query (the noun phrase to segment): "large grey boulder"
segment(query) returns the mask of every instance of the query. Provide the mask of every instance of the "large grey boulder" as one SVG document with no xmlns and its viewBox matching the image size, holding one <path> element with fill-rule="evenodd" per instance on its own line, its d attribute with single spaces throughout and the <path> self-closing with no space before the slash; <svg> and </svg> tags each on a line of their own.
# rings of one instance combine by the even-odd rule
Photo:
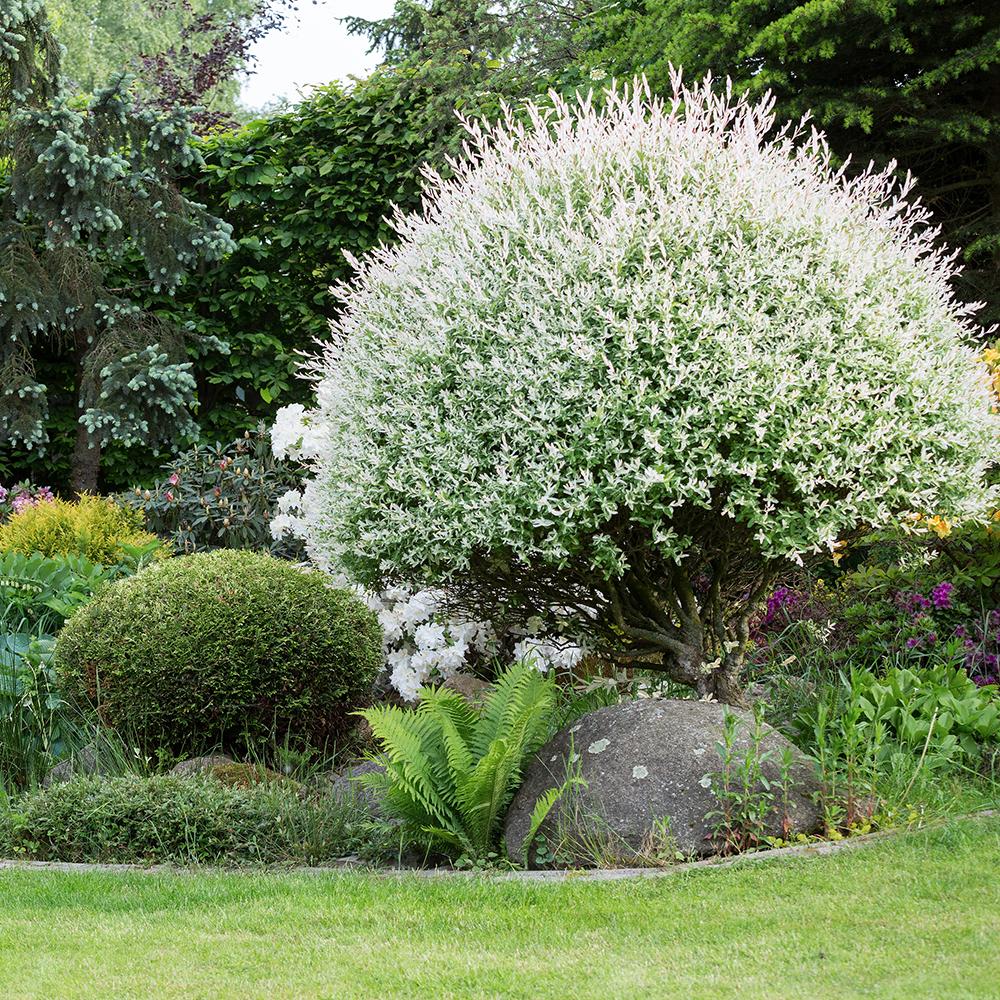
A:
<svg viewBox="0 0 1000 1000">
<path fill-rule="evenodd" d="M 671 851 L 688 857 L 714 854 L 721 845 L 716 836 L 719 778 L 709 777 L 724 771 L 723 758 L 715 744 L 722 742 L 725 712 L 735 713 L 739 720 L 729 768 L 734 777 L 751 747 L 754 721 L 750 713 L 709 702 L 647 699 L 604 708 L 587 715 L 556 735 L 530 762 L 506 818 L 505 841 L 509 857 L 522 861 L 532 811 L 538 798 L 549 789 L 563 785 L 569 772 L 583 781 L 562 796 L 539 829 L 545 849 L 538 858 L 533 845 L 528 861 L 536 867 L 553 856 L 584 866 L 603 859 L 625 864 L 669 843 Z M 764 835 L 814 831 L 821 825 L 821 812 L 814 800 L 819 785 L 810 762 L 776 731 L 766 725 L 755 756 L 772 789 Z M 781 753 L 790 750 L 794 759 L 782 789 Z M 759 784 L 754 793 L 767 793 Z"/>
</svg>

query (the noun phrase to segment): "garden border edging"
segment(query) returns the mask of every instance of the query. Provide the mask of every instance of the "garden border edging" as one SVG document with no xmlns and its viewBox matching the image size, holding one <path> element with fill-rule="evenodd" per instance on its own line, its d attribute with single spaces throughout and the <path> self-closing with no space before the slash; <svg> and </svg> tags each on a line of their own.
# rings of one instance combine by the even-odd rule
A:
<svg viewBox="0 0 1000 1000">
<path fill-rule="evenodd" d="M 253 869 L 243 868 L 228 869 L 220 866 L 178 867 L 164 864 L 152 865 L 52 862 L 0 859 L 0 872 L 15 870 L 123 874 L 195 874 L 313 875 L 358 872 L 385 878 L 414 877 L 430 879 L 483 877 L 495 881 L 516 881 L 554 883 L 569 881 L 608 881 L 667 877 L 695 870 L 729 868 L 748 863 L 796 858 L 828 856 L 847 849 L 861 848 L 883 839 L 942 827 L 954 823 L 997 817 L 1000 810 L 990 809 L 969 814 L 933 820 L 921 825 L 894 828 L 837 840 L 829 840 L 758 851 L 724 858 L 711 858 L 662 867 L 599 869 L 475 871 L 444 868 L 424 869 L 373 869 L 353 861 L 347 861 L 339 866 Z"/>
</svg>

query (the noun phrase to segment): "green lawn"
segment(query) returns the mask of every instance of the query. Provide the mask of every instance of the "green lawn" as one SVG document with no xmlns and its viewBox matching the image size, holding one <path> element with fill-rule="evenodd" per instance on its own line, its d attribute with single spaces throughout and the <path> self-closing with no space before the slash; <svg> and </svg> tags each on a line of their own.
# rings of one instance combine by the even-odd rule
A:
<svg viewBox="0 0 1000 1000">
<path fill-rule="evenodd" d="M 903 836 L 830 857 L 762 862 L 653 880 L 551 884 L 503 883 L 480 878 L 431 881 L 352 874 L 308 875 L 114 875 L 0 871 L 0 996 L 14 998 L 329 998 L 448 997 L 559 998 L 825 998 L 995 998 L 1000 996 L 1000 819 L 985 819 Z"/>
</svg>

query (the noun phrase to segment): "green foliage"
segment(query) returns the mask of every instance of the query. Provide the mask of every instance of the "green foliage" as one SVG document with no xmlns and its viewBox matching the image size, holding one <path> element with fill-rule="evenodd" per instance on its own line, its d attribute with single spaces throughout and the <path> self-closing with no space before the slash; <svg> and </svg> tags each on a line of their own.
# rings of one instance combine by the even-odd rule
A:
<svg viewBox="0 0 1000 1000">
<path fill-rule="evenodd" d="M 0 809 L 0 845 L 8 844 L 8 851 L 34 859 L 79 862 L 210 864 L 322 864 L 355 852 L 370 856 L 392 836 L 384 825 L 376 824 L 358 806 L 328 798 L 304 798 L 296 788 L 272 783 L 241 787 L 225 785 L 210 778 L 158 776 L 148 777 L 126 776 L 118 778 L 80 778 L 29 794 L 6 812 Z"/>
<path fill-rule="evenodd" d="M 199 161 L 187 120 L 179 113 L 163 117 L 137 104 L 125 78 L 117 79 L 81 107 L 63 91 L 58 48 L 39 0 L 31 0 L 0 11 L 0 33 L 8 42 L 0 53 L 0 151 L 5 165 L 0 195 L 0 322 L 4 332 L 0 349 L 0 433 L 4 442 L 19 441 L 29 448 L 46 445 L 50 383 L 40 381 L 35 361 L 54 356 L 73 365 L 71 405 L 79 405 L 74 486 L 95 487 L 101 448 L 111 440 L 155 446 L 198 429 L 190 411 L 195 385 L 185 353 L 185 333 L 143 312 L 108 279 L 108 262 L 129 254 L 142 262 L 142 282 L 151 292 L 169 294 L 187 270 L 201 261 L 219 259 L 231 246 L 228 227 L 178 190 L 178 172 L 195 168 Z"/>
<path fill-rule="evenodd" d="M 299 351 L 309 349 L 316 338 L 325 338 L 338 305 L 329 288 L 353 273 L 345 252 L 357 255 L 394 236 L 385 219 L 394 204 L 406 209 L 417 205 L 419 168 L 429 146 L 417 95 L 401 96 L 391 75 L 378 74 L 348 90 L 336 85 L 320 88 L 292 109 L 249 124 L 238 132 L 211 137 L 200 147 L 206 165 L 190 175 L 188 190 L 233 225 L 237 249 L 218 266 L 188 278 L 174 300 L 152 295 L 145 302 L 166 318 L 193 323 L 196 332 L 225 341 L 231 349 L 228 355 L 200 352 L 197 362 L 203 431 L 212 440 L 229 440 L 273 412 L 276 403 L 306 402 L 310 391 L 295 379 Z"/>
<path fill-rule="evenodd" d="M 349 712 L 366 702 L 375 676 L 382 663 L 381 631 L 374 616 L 353 594 L 329 587 L 325 578 L 264 554 L 229 549 L 165 560 L 103 590 L 68 621 L 57 641 L 56 664 L 68 692 L 95 705 L 102 719 L 115 729 L 134 732 L 148 752 L 199 753 L 220 747 L 237 750 L 287 736 L 292 745 L 321 747 L 348 734 L 353 725 Z"/>
<path fill-rule="evenodd" d="M 48 500 L 22 510 L 0 526 L 0 553 L 16 552 L 28 555 L 36 553 L 49 557 L 71 555 L 79 555 L 92 562 L 112 567 L 132 559 L 165 558 L 168 553 L 155 536 L 144 530 L 143 515 L 139 512 L 119 505 L 112 499 L 84 494 L 78 501 Z"/>
<path fill-rule="evenodd" d="M 52 662 L 53 638 L 49 636 L 20 633 L 0 633 L 0 793 L 38 784 L 52 765 L 66 750 L 72 731 L 67 720 L 64 701 L 59 693 Z"/>
<path fill-rule="evenodd" d="M 33 632 L 55 632 L 75 609 L 87 601 L 108 579 L 109 571 L 81 556 L 69 555 L 52 558 L 36 553 L 29 556 L 19 552 L 0 552 L 0 628 L 12 625 Z"/>
<path fill-rule="evenodd" d="M 386 767 L 385 773 L 368 773 L 357 780 L 383 798 L 385 810 L 401 819 L 413 838 L 451 856 L 479 860 L 496 851 L 505 811 L 520 783 L 522 768 L 528 757 L 539 748 L 551 732 L 555 702 L 555 680 L 520 662 L 502 672 L 480 708 L 470 705 L 460 694 L 445 688 L 422 688 L 418 708 L 407 710 L 382 705 L 362 713 L 382 747 L 378 760 Z"/>
<path fill-rule="evenodd" d="M 775 93 L 779 119 L 797 119 L 808 111 L 829 137 L 834 152 L 862 168 L 871 158 L 881 165 L 893 160 L 919 178 L 918 192 L 933 211 L 949 244 L 963 250 L 967 269 L 959 282 L 965 299 L 988 302 L 987 324 L 1000 318 L 1000 75 L 1000 9 L 993 0 L 907 0 L 893 4 L 877 0 L 780 0 L 633 0 L 607 6 L 591 21 L 588 63 L 623 78 L 645 73 L 655 92 L 670 93 L 670 66 L 682 66 L 689 78 L 710 71 L 718 78 L 731 77 L 737 90 Z"/>
<path fill-rule="evenodd" d="M 344 251 L 357 255 L 395 237 L 385 219 L 394 205 L 410 210 L 419 202 L 419 167 L 431 147 L 420 89 L 403 89 L 399 73 L 380 72 L 348 89 L 335 85 L 319 88 L 294 108 L 232 132 L 207 137 L 198 148 L 202 162 L 193 163 L 182 179 L 183 192 L 232 224 L 236 250 L 203 272 L 190 273 L 173 295 L 152 290 L 137 254 L 114 264 L 114 284 L 129 289 L 131 299 L 157 316 L 167 329 L 188 328 L 188 358 L 197 381 L 199 440 L 227 442 L 272 416 L 278 404 L 310 401 L 310 388 L 295 377 L 300 351 L 311 349 L 316 338 L 326 338 L 338 305 L 329 288 L 354 273 Z M 9 446 L 0 459 L 10 475 L 45 474 L 52 484 L 65 482 L 73 438 L 73 368 L 63 360 L 38 360 L 47 385 L 60 387 L 50 401 L 51 445 L 44 459 Z M 107 488 L 123 489 L 155 481 L 157 469 L 148 447 L 126 449 L 112 442 L 104 459 Z"/>
<path fill-rule="evenodd" d="M 722 738 L 715 744 L 722 762 L 721 770 L 704 776 L 719 807 L 705 818 L 713 823 L 713 834 L 718 852 L 724 854 L 739 853 L 764 846 L 768 839 L 766 833 L 768 822 L 776 810 L 782 819 L 783 837 L 788 831 L 788 795 L 791 785 L 791 770 L 794 763 L 793 751 L 787 745 L 779 754 L 777 750 L 763 750 L 762 746 L 768 730 L 764 722 L 763 704 L 757 703 L 752 723 L 744 722 L 740 716 L 727 711 L 724 716 Z M 779 779 L 772 784 L 763 770 L 763 764 L 774 757 L 779 769 Z M 741 727 L 747 730 L 748 746 L 744 752 L 738 748 Z"/>
<path fill-rule="evenodd" d="M 259 427 L 253 434 L 248 431 L 229 446 L 197 446 L 162 467 L 169 476 L 151 489 L 137 488 L 120 496 L 120 502 L 142 512 L 149 527 L 160 535 L 170 538 L 177 552 L 187 553 L 222 548 L 263 550 L 284 558 L 301 558 L 302 544 L 290 538 L 274 539 L 269 528 L 278 500 L 288 491 L 301 488 L 302 473 L 292 465 L 274 458 L 267 433 Z"/>
<path fill-rule="evenodd" d="M 917 786 L 923 794 L 941 790 L 950 775 L 961 775 L 965 782 L 1000 739 L 1000 704 L 994 687 L 977 687 L 963 671 L 945 663 L 922 668 L 893 666 L 881 674 L 861 669 L 791 685 L 778 712 L 769 705 L 769 715 L 803 751 L 816 758 L 823 780 L 823 803 L 828 830 L 848 830 L 871 821 L 876 810 L 889 817 L 908 815 L 914 804 L 911 794 Z"/>
<path fill-rule="evenodd" d="M 371 51 L 382 50 L 386 66 L 392 68 L 400 94 L 418 93 L 424 106 L 428 131 L 437 150 L 457 153 L 464 136 L 457 117 L 498 119 L 505 103 L 516 107 L 523 99 L 543 95 L 551 85 L 567 93 L 581 85 L 585 91 L 592 82 L 580 67 L 590 35 L 581 29 L 602 4 L 593 0 L 501 0 L 398 0 L 392 13 L 379 21 L 356 17 L 343 18 L 349 32 L 369 38 Z"/>
<path fill-rule="evenodd" d="M 66 46 L 63 68 L 73 88 L 91 95 L 125 69 L 138 74 L 137 84 L 144 97 L 160 97 L 142 75 L 142 57 L 187 55 L 192 41 L 184 29 L 206 14 L 214 15 L 220 22 L 219 31 L 256 9 L 255 0 L 189 0 L 183 3 L 174 1 L 158 3 L 154 0 L 47 0 L 55 33 Z M 235 110 L 235 87 L 226 79 L 207 94 L 207 102 L 212 110 Z"/>
<path fill-rule="evenodd" d="M 922 670 L 896 667 L 891 669 L 881 678 L 871 674 L 858 674 L 851 681 L 852 697 L 857 700 L 864 723 L 868 725 L 884 724 L 888 732 L 902 745 L 919 753 L 925 745 L 937 757 L 947 760 L 976 761 L 984 746 L 1000 742 L 1000 703 L 995 686 L 977 686 L 965 671 L 942 663 Z"/>
</svg>

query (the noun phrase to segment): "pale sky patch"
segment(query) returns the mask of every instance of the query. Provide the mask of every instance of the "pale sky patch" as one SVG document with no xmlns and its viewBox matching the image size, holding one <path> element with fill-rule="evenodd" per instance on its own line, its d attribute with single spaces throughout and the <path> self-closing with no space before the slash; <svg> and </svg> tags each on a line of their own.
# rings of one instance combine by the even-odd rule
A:
<svg viewBox="0 0 1000 1000">
<path fill-rule="evenodd" d="M 290 15 L 283 31 L 272 33 L 256 46 L 256 72 L 244 82 L 241 93 L 242 103 L 254 111 L 281 99 L 295 100 L 312 86 L 336 80 L 344 81 L 351 75 L 367 75 L 378 63 L 378 55 L 366 55 L 367 39 L 348 35 L 345 25 L 336 19 L 347 16 L 359 16 L 375 20 L 387 16 L 394 9 L 392 0 L 302 0 L 298 15 Z"/>
</svg>

